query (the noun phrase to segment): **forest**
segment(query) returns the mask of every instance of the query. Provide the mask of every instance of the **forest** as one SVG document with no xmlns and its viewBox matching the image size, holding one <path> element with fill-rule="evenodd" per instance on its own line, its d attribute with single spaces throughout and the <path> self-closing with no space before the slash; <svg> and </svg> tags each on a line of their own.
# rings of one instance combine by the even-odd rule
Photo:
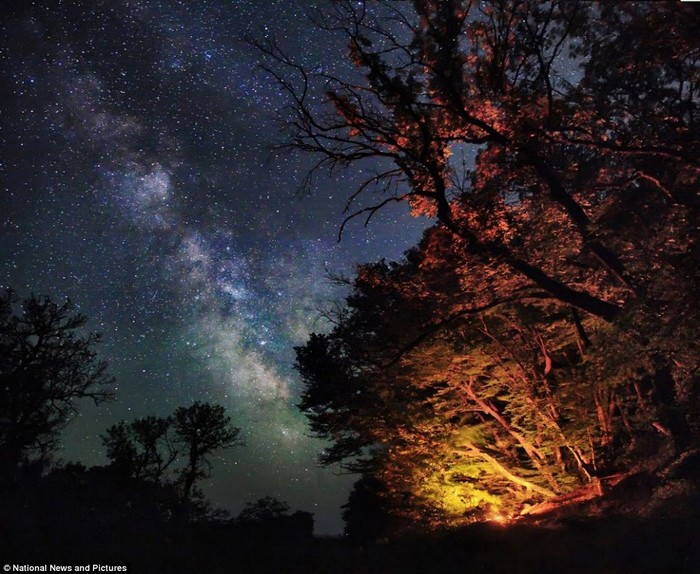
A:
<svg viewBox="0 0 700 574">
<path fill-rule="evenodd" d="M 339 228 L 379 218 L 389 204 L 406 203 L 412 215 L 431 221 L 419 243 L 398 260 L 358 264 L 354 274 L 333 276 L 348 296 L 323 312 L 327 326 L 296 348 L 296 367 L 304 387 L 298 403 L 314 435 L 328 441 L 319 463 L 358 476 L 344 510 L 345 538 L 334 540 L 313 539 L 313 516 L 269 497 L 249 506 L 236 520 L 222 520 L 197 488 L 218 449 L 243 446 L 243 436 L 220 406 L 198 403 L 170 415 L 117 423 L 102 436 L 110 466 L 88 469 L 77 464 L 52 469 L 45 462 L 77 400 L 108 401 L 111 378 L 93 350 L 100 337 L 74 335 L 85 319 L 68 307 L 32 296 L 17 316 L 17 299 L 9 292 L 0 302 L 0 458 L 3 489 L 4 555 L 24 544 L 43 545 L 46 555 L 76 548 L 79 525 L 89 517 L 96 534 L 90 557 L 122 556 L 127 546 L 148 571 L 193 571 L 205 564 L 208 571 L 447 572 L 471 568 L 496 572 L 693 572 L 700 564 L 700 548 L 693 533 L 700 506 L 700 286 L 698 233 L 700 162 L 700 12 L 689 3 L 506 0 L 381 2 L 336 2 L 314 16 L 314 25 L 345 38 L 354 72 L 304 68 L 275 38 L 252 38 L 265 70 L 286 94 L 288 106 L 280 112 L 281 150 L 305 154 L 315 162 L 304 186 L 313 197 L 317 173 L 347 171 L 360 179 Z"/>
</svg>

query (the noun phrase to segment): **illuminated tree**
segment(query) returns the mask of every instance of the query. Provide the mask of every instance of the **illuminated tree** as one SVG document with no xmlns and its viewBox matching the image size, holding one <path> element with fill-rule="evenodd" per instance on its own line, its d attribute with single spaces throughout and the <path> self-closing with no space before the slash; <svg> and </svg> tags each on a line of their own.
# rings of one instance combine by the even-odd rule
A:
<svg viewBox="0 0 700 574">
<path fill-rule="evenodd" d="M 401 503 L 403 513 L 432 515 L 436 507 L 457 516 L 503 506 L 513 507 L 529 498 L 551 497 L 592 478 L 595 457 L 590 440 L 590 425 L 596 422 L 591 400 L 574 403 L 566 396 L 574 385 L 559 379 L 568 375 L 563 367 L 552 373 L 552 357 L 578 360 L 577 331 L 572 318 L 558 317 L 551 324 L 535 325 L 535 318 L 553 320 L 540 309 L 525 306 L 514 299 L 484 306 L 475 305 L 470 290 L 459 290 L 458 271 L 439 239 L 442 230 L 429 230 L 419 250 L 411 251 L 403 264 L 363 266 L 347 301 L 346 311 L 337 317 L 334 329 L 328 335 L 313 335 L 306 346 L 297 350 L 297 365 L 306 385 L 301 404 L 317 434 L 334 442 L 321 458 L 324 463 L 345 462 L 349 469 L 371 471 L 388 487 L 386 495 Z M 563 331 L 557 339 L 539 331 L 537 327 Z"/>
<path fill-rule="evenodd" d="M 551 2 L 496 0 L 489 2 L 336 2 L 331 13 L 318 19 L 321 26 L 347 37 L 351 58 L 361 75 L 303 70 L 272 40 L 257 42 L 268 58 L 267 69 L 279 79 L 291 100 L 285 120 L 291 148 L 316 154 L 319 169 L 354 166 L 371 175 L 348 200 L 349 217 L 372 215 L 389 202 L 408 200 L 415 213 L 437 217 L 463 250 L 497 272 L 513 275 L 512 288 L 544 292 L 559 302 L 621 326 L 630 317 L 644 324 L 626 327 L 644 329 L 650 310 L 663 303 L 664 292 L 655 288 L 657 267 L 684 281 L 686 292 L 697 286 L 681 271 L 668 268 L 667 259 L 680 256 L 690 263 L 697 233 L 689 223 L 697 214 L 698 51 L 694 35 L 695 9 L 670 3 L 640 4 L 621 2 L 598 9 L 593 3 L 572 1 Z M 334 114 L 319 108 L 316 94 L 325 92 Z M 385 194 L 377 204 L 360 203 L 372 191 Z M 647 38 L 675 38 L 660 49 Z M 652 234 L 640 234 L 640 224 L 653 225 Z M 677 241 L 664 242 L 670 229 Z M 641 50 L 620 49 L 632 44 Z"/>
<path fill-rule="evenodd" d="M 356 71 L 304 70 L 272 40 L 257 42 L 268 59 L 265 65 L 289 94 L 287 147 L 316 155 L 316 169 L 354 167 L 368 176 L 348 201 L 347 223 L 359 215 L 370 218 L 389 202 L 407 201 L 413 213 L 435 218 L 436 224 L 403 263 L 362 266 L 332 330 L 298 350 L 298 367 L 307 385 L 301 404 L 317 433 L 333 441 L 323 460 L 348 462 L 381 478 L 395 502 L 430 498 L 416 486 L 422 482 L 459 500 L 472 499 L 477 506 L 502 506 L 505 494 L 513 506 L 568 490 L 617 464 L 629 466 L 685 448 L 698 437 L 698 306 L 698 187 L 700 140 L 700 54 L 695 37 L 697 10 L 672 3 L 541 1 L 416 2 L 338 2 L 316 21 L 330 33 L 345 34 Z M 327 108 L 319 105 L 317 93 L 327 94 Z"/>
<path fill-rule="evenodd" d="M 539 299 L 509 291 L 509 278 L 493 275 L 488 267 L 460 259 L 460 251 L 445 239 L 445 229 L 437 227 L 427 231 L 420 247 L 409 252 L 404 262 L 368 264 L 360 268 L 344 308 L 333 316 L 334 328 L 325 335 L 313 334 L 305 346 L 297 349 L 297 366 L 305 384 L 300 406 L 307 415 L 315 433 L 333 443 L 320 457 L 325 464 L 341 463 L 351 470 L 367 473 L 384 484 L 383 496 L 394 515 L 440 525 L 478 518 L 502 519 L 536 503 L 596 482 L 625 458 L 626 465 L 647 463 L 658 451 L 650 446 L 668 437 L 660 417 L 662 408 L 654 389 L 656 370 L 637 341 L 597 317 L 584 317 L 546 297 Z"/>
</svg>

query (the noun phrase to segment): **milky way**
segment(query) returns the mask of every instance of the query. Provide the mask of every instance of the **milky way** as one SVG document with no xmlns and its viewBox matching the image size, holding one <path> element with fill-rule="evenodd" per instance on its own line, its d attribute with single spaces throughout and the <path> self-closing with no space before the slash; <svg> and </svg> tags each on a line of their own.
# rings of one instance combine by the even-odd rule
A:
<svg viewBox="0 0 700 574">
<path fill-rule="evenodd" d="M 403 210 L 389 211 L 368 229 L 354 224 L 340 244 L 335 241 L 350 183 L 342 179 L 322 180 L 312 201 L 295 194 L 309 159 L 269 156 L 268 147 L 279 135 L 272 115 L 285 103 L 277 86 L 257 69 L 257 53 L 241 39 L 246 33 L 275 34 L 300 61 L 310 66 L 342 66 L 344 43 L 313 30 L 303 12 L 317 3 L 252 1 L 148 2 L 117 0 L 108 2 L 76 1 L 25 2 L 4 12 L 1 38 L 0 283 L 25 295 L 32 292 L 73 300 L 88 317 L 90 329 L 104 333 L 101 355 L 109 360 L 118 384 L 117 401 L 97 409 L 86 405 L 65 432 L 60 458 L 98 465 L 105 462 L 99 436 L 112 423 L 150 414 L 167 415 L 178 406 L 201 400 L 222 403 L 245 434 L 246 446 L 222 455 L 205 490 L 215 503 L 235 513 L 246 503 L 270 494 L 315 514 L 318 532 L 338 532 L 340 508 L 354 479 L 315 465 L 322 443 L 309 437 L 304 417 L 296 410 L 301 385 L 293 369 L 293 346 L 303 343 L 310 331 L 324 328 L 318 311 L 341 295 L 326 279 L 326 270 L 351 272 L 355 263 L 380 257 L 395 258 L 414 243 L 425 223 L 408 217 Z"/>
</svg>

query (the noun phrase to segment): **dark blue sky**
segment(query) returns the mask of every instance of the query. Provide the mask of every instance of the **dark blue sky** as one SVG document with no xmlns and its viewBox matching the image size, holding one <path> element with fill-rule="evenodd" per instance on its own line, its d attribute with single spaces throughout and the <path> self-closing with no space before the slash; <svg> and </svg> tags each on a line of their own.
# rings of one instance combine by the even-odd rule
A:
<svg viewBox="0 0 700 574">
<path fill-rule="evenodd" d="M 70 297 L 89 318 L 89 328 L 105 334 L 99 354 L 110 361 L 119 386 L 116 402 L 97 408 L 86 405 L 65 432 L 60 457 L 97 465 L 105 462 L 99 436 L 112 423 L 150 414 L 165 415 L 198 399 L 223 404 L 243 431 L 248 445 L 224 454 L 214 465 L 213 475 L 205 489 L 215 503 L 236 513 L 247 503 L 270 494 L 315 514 L 319 533 L 340 532 L 340 509 L 355 478 L 336 474 L 338 469 L 318 469 L 315 459 L 323 444 L 309 437 L 304 417 L 295 408 L 301 386 L 293 369 L 293 346 L 303 343 L 310 331 L 325 329 L 318 312 L 340 295 L 325 279 L 325 270 L 351 272 L 356 262 L 396 257 L 416 242 L 426 222 L 410 218 L 402 207 L 388 208 L 365 229 L 360 221 L 350 224 L 341 244 L 336 240 L 353 177 L 340 175 L 319 181 L 311 198 L 296 194 L 310 158 L 270 155 L 268 147 L 281 137 L 273 116 L 286 103 L 275 83 L 257 69 L 258 53 L 242 40 L 246 33 L 273 34 L 304 66 L 334 69 L 344 66 L 344 40 L 314 30 L 303 13 L 316 3 L 281 1 L 226 1 L 56 0 L 20 3 L 3 11 L 0 41 L 0 286 L 14 288 L 21 296 L 33 292 L 59 299 Z"/>
</svg>

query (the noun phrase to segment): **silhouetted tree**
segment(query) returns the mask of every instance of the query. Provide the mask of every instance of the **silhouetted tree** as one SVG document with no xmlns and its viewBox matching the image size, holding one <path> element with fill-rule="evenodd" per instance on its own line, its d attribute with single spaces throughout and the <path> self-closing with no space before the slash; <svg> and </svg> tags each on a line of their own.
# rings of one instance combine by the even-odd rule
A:
<svg viewBox="0 0 700 574">
<path fill-rule="evenodd" d="M 345 522 L 345 534 L 354 542 L 360 544 L 374 543 L 383 535 L 388 532 L 390 520 L 386 496 L 386 486 L 380 481 L 370 475 L 366 475 L 354 484 L 347 503 L 342 507 L 343 511 L 342 516 Z"/>
<path fill-rule="evenodd" d="M 300 539 L 312 537 L 314 524 L 313 514 L 303 511 L 296 511 L 290 515 L 290 508 L 288 504 L 273 497 L 268 496 L 260 499 L 253 503 L 248 503 L 235 520 L 236 524 L 246 533 L 255 537 L 265 538 L 274 537 L 282 537 L 290 543 Z"/>
<path fill-rule="evenodd" d="M 167 470 L 176 460 L 178 453 L 173 442 L 172 425 L 173 421 L 172 417 L 162 418 L 153 416 L 143 417 L 128 424 L 123 420 L 108 429 L 102 440 L 107 449 L 107 457 L 111 460 L 114 467 L 122 474 L 137 479 L 142 479 L 155 483 L 159 483 Z"/>
<path fill-rule="evenodd" d="M 238 515 L 237 520 L 241 522 L 264 522 L 277 520 L 283 517 L 289 516 L 290 507 L 287 503 L 279 500 L 274 497 L 268 496 L 260 499 L 253 503 L 248 503 Z"/>
<path fill-rule="evenodd" d="M 36 455 L 44 455 L 55 447 L 59 431 L 77 411 L 81 400 L 89 399 L 98 404 L 111 398 L 113 379 L 106 373 L 107 363 L 98 360 L 94 349 L 101 339 L 99 334 L 82 332 L 87 318 L 76 311 L 70 302 L 59 304 L 49 299 L 30 296 L 16 310 L 17 299 L 11 290 L 0 296 L 0 474 L 6 479 L 12 479 L 21 464 Z"/>
<path fill-rule="evenodd" d="M 169 499 L 170 512 L 192 515 L 195 507 L 205 514 L 207 505 L 202 494 L 196 487 L 197 480 L 210 476 L 211 466 L 210 457 L 215 451 L 245 444 L 240 436 L 241 429 L 233 425 L 223 406 L 214 404 L 196 402 L 189 407 L 179 407 L 173 415 L 165 418 L 152 416 L 137 419 L 131 423 L 121 421 L 108 429 L 102 440 L 107 449 L 107 456 L 112 462 L 111 467 L 120 475 L 134 481 L 147 483 L 158 488 L 161 497 Z"/>
<path fill-rule="evenodd" d="M 221 449 L 245 445 L 240 436 L 241 429 L 232 425 L 231 419 L 226 414 L 223 406 L 196 402 L 189 407 L 179 407 L 175 412 L 173 417 L 174 443 L 179 447 L 181 455 L 185 461 L 185 465 L 180 469 L 178 479 L 182 504 L 186 505 L 190 502 L 194 486 L 197 480 L 209 476 L 211 464 L 209 459 L 213 452 Z"/>
</svg>

